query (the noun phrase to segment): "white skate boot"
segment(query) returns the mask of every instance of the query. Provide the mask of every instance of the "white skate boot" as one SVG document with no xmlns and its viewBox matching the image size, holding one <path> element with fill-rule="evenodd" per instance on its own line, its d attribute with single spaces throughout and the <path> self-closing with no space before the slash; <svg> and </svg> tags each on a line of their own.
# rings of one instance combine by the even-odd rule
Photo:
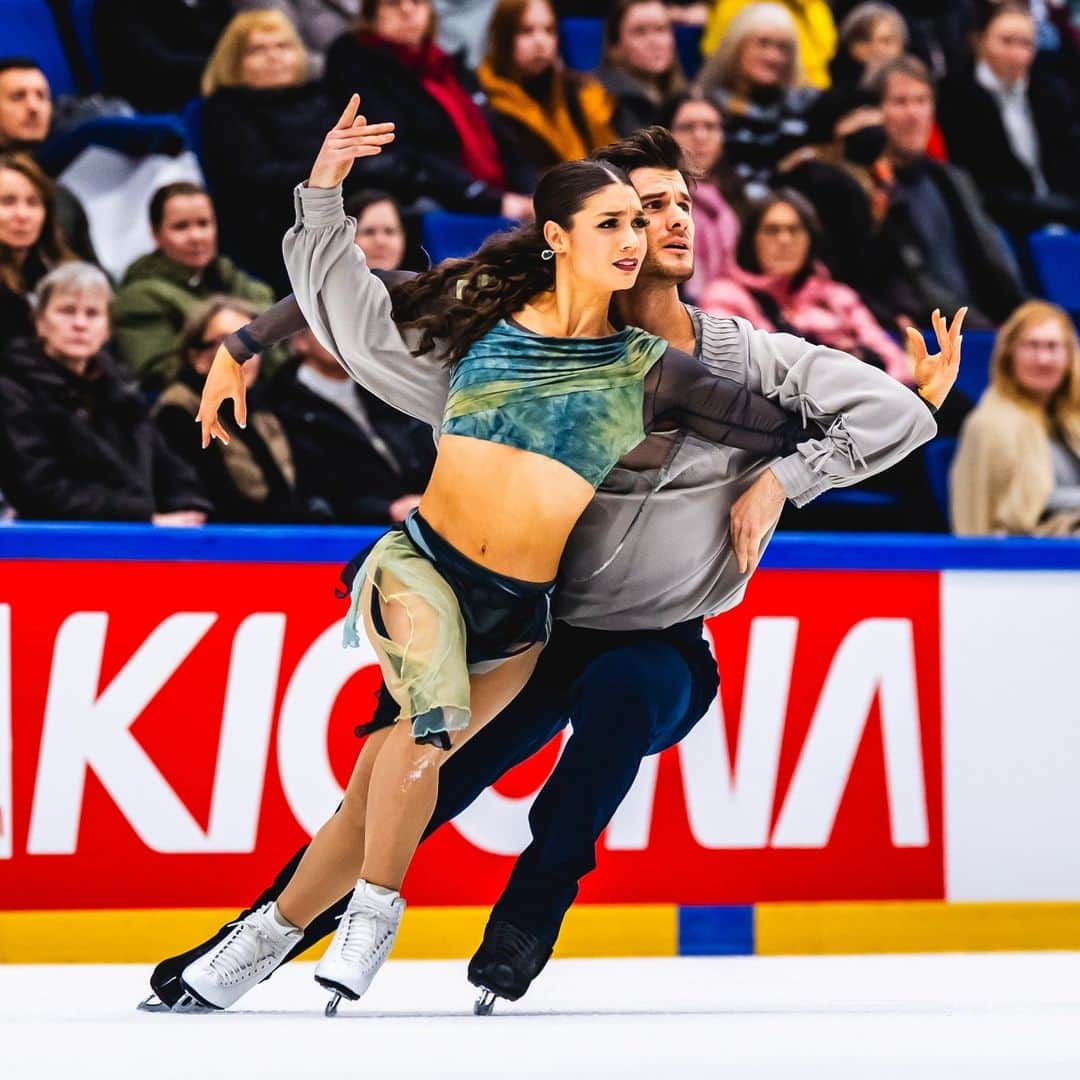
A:
<svg viewBox="0 0 1080 1080">
<path fill-rule="evenodd" d="M 227 1008 L 278 967 L 292 948 L 304 934 L 300 928 L 281 926 L 268 903 L 235 924 L 233 931 L 213 948 L 187 965 L 181 974 L 181 982 L 191 995 L 204 1004 L 220 1009 Z"/>
<path fill-rule="evenodd" d="M 328 949 L 317 965 L 314 977 L 319 984 L 332 991 L 333 995 L 325 1010 L 327 1016 L 335 1016 L 341 997 L 356 1001 L 364 994 L 388 956 L 393 945 L 406 904 L 400 893 L 377 889 L 361 878 L 356 886 Z"/>
</svg>

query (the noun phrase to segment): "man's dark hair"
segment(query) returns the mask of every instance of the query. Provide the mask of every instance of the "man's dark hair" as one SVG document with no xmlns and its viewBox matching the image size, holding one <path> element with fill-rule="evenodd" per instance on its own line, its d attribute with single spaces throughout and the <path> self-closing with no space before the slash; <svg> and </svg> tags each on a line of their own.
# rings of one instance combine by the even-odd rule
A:
<svg viewBox="0 0 1080 1080">
<path fill-rule="evenodd" d="M 924 62 L 915 56 L 903 54 L 877 67 L 863 83 L 862 88 L 868 91 L 878 103 L 883 102 L 890 78 L 894 75 L 902 75 L 924 84 L 934 92 L 935 86 L 930 70 Z"/>
<path fill-rule="evenodd" d="M 209 197 L 207 190 L 200 185 L 190 181 L 179 181 L 165 185 L 154 192 L 149 207 L 149 215 L 151 226 L 154 231 L 160 228 L 164 219 L 166 205 L 170 198 L 181 196 L 200 195 Z"/>
<path fill-rule="evenodd" d="M 0 74 L 10 70 L 32 70 L 41 71 L 43 70 L 38 62 L 32 58 L 24 56 L 8 56 L 4 57 L 0 57 Z"/>
<path fill-rule="evenodd" d="M 592 160 L 610 164 L 627 174 L 638 168 L 653 168 L 680 172 L 689 187 L 693 182 L 681 149 L 671 131 L 659 125 L 653 125 L 638 130 L 626 138 L 598 149 L 591 155 Z"/>
<path fill-rule="evenodd" d="M 977 6 L 976 23 L 976 34 L 983 34 L 996 19 L 1005 15 L 1022 15 L 1033 19 L 1030 4 L 1020 0 L 995 0 L 991 2 L 985 1 Z"/>
</svg>

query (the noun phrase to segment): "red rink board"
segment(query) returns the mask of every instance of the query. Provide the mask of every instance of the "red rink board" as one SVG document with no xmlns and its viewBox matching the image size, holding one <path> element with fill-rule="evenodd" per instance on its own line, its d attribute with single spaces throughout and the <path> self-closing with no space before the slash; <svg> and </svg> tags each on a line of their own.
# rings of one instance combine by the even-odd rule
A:
<svg viewBox="0 0 1080 1080">
<path fill-rule="evenodd" d="M 0 604 L 10 606 L 12 786 L 11 859 L 0 859 L 0 909 L 227 906 L 249 902 L 306 836 L 277 763 L 284 700 L 304 657 L 313 664 L 320 634 L 334 635 L 344 607 L 333 595 L 337 567 L 296 563 L 6 562 Z M 581 899 L 596 902 L 745 903 L 770 900 L 943 898 L 939 573 L 933 572 L 766 571 L 756 576 L 743 606 L 710 622 L 721 672 L 722 731 L 740 783 L 734 794 L 717 714 L 709 715 L 683 750 L 664 753 L 653 786 L 639 784 L 618 817 L 620 837 L 600 842 L 598 871 L 585 880 Z M 486 904 L 495 898 L 514 859 L 479 847 L 451 825 L 422 847 L 406 886 L 415 904 Z M 265 758 L 260 737 L 241 739 L 231 764 L 250 800 L 253 850 L 215 850 L 214 835 L 237 837 L 224 812 L 212 828 L 211 816 L 229 676 L 247 701 L 265 689 Z M 323 737 L 337 784 L 345 784 L 357 746 L 351 728 L 370 715 L 378 674 L 368 666 L 329 688 L 325 714 L 310 706 L 314 768 Z M 499 793 L 522 797 L 537 789 L 556 759 L 554 744 L 498 782 Z M 171 798 L 192 821 L 187 831 L 155 830 L 154 807 Z M 89 756 L 109 757 L 102 777 L 96 764 L 72 771 L 82 750 L 70 748 L 89 729 Z M 294 693 L 290 723 L 303 739 L 304 703 Z M 124 710 L 138 700 L 140 679 L 146 701 L 127 730 Z M 46 712 L 51 709 L 52 749 L 42 751 Z M 238 660 L 245 633 L 262 635 Z M 176 644 L 186 633 L 190 651 Z"/>
</svg>

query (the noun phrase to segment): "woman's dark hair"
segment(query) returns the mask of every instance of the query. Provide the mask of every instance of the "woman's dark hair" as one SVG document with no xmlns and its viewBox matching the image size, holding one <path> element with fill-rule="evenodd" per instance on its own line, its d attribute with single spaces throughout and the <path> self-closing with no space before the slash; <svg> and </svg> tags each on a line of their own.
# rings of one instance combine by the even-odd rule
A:
<svg viewBox="0 0 1080 1080">
<path fill-rule="evenodd" d="M 540 253 L 547 247 L 541 228 L 549 220 L 569 230 L 572 218 L 592 195 L 612 184 L 631 184 L 625 172 L 609 164 L 585 160 L 558 164 L 543 176 L 533 197 L 536 222 L 490 237 L 472 257 L 448 261 L 393 288 L 393 317 L 400 329 L 419 331 L 419 339 L 413 349 L 415 356 L 432 350 L 437 340 L 445 344 L 447 361 L 451 366 L 463 357 L 471 345 L 505 317 L 520 309 L 530 298 L 555 287 L 555 259 L 543 260 Z"/>
<path fill-rule="evenodd" d="M 372 30 L 379 6 L 382 0 L 361 0 L 358 23 L 356 28 L 363 30 Z M 433 0 L 428 0 L 430 11 L 430 17 L 425 39 L 429 41 L 434 38 L 438 27 L 438 18 Z"/>
<path fill-rule="evenodd" d="M 359 221 L 368 208 L 379 203 L 387 202 L 392 205 L 398 217 L 399 221 L 403 221 L 401 207 L 396 197 L 390 193 L 380 189 L 369 188 L 356 191 L 346 198 L 344 205 L 345 213 Z"/>
<path fill-rule="evenodd" d="M 187 313 L 175 343 L 175 354 L 182 365 L 187 365 L 193 353 L 201 349 L 209 323 L 223 311 L 235 311 L 249 319 L 254 319 L 261 310 L 250 301 L 239 297 L 218 293 L 192 306 Z"/>
<path fill-rule="evenodd" d="M 810 277 L 820 249 L 822 230 L 819 217 L 811 203 L 799 193 L 788 188 L 778 190 L 751 204 L 744 218 L 735 254 L 736 262 L 745 270 L 755 273 L 763 273 L 756 251 L 756 236 L 764 218 L 771 209 L 779 204 L 790 206 L 797 214 L 809 237 L 809 246 L 804 264 L 792 277 L 792 288 L 797 289 Z"/>
<path fill-rule="evenodd" d="M 498 0 L 490 17 L 488 32 L 488 40 L 485 59 L 494 73 L 502 78 L 513 79 L 518 77 L 513 64 L 514 43 L 524 14 L 532 0 Z M 554 20 L 556 14 L 551 0 L 542 0 L 551 12 Z"/>
<path fill-rule="evenodd" d="M 32 246 L 47 270 L 60 264 L 78 258 L 65 242 L 59 227 L 56 211 L 55 185 L 31 157 L 23 153 L 0 153 L 0 171 L 7 170 L 20 174 L 35 188 L 45 210 L 45 215 L 42 229 L 37 240 Z M 17 251 L 0 242 L 0 284 L 19 294 L 25 293 L 28 287 L 36 283 L 24 281 L 24 262 Z"/>
<path fill-rule="evenodd" d="M 602 61 L 607 64 L 625 70 L 612 55 L 621 37 L 623 23 L 628 12 L 633 8 L 642 4 L 656 2 L 656 0 L 615 0 L 608 9 L 603 29 Z M 686 81 L 678 53 L 676 48 L 670 67 L 656 81 L 656 90 L 663 97 L 684 89 Z"/>
<path fill-rule="evenodd" d="M 994 21 L 1005 15 L 1022 15 L 1033 19 L 1030 5 L 1022 0 L 995 0 L 991 2 L 984 0 L 977 6 L 976 19 L 976 33 L 980 35 L 987 31 Z"/>
<path fill-rule="evenodd" d="M 166 205 L 171 198 L 182 196 L 203 196 L 210 198 L 207 189 L 198 184 L 190 181 L 177 181 L 158 188 L 153 194 L 149 207 L 149 217 L 152 230 L 156 232 L 161 226 L 164 220 Z"/>
</svg>

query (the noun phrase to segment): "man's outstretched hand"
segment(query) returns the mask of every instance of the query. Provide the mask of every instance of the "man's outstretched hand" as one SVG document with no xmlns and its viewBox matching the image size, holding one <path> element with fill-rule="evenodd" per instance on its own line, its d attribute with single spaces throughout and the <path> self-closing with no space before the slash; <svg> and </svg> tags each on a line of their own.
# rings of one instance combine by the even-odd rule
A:
<svg viewBox="0 0 1080 1080">
<path fill-rule="evenodd" d="M 212 438 L 218 438 L 224 446 L 230 442 L 228 433 L 218 418 L 220 407 L 227 398 L 233 400 L 235 421 L 242 428 L 246 427 L 247 414 L 246 405 L 246 388 L 241 365 L 235 361 L 224 346 L 219 346 L 204 384 L 199 409 L 195 419 L 201 426 L 201 443 L 203 450 L 209 446 Z"/>
<path fill-rule="evenodd" d="M 913 361 L 915 383 L 918 394 L 936 408 L 940 408 L 956 380 L 960 361 L 962 340 L 961 329 L 968 309 L 964 307 L 957 312 L 950 327 L 937 309 L 932 314 L 932 323 L 940 350 L 937 354 L 929 354 L 923 335 L 912 326 L 906 329 L 908 351 Z"/>
<path fill-rule="evenodd" d="M 360 96 L 354 93 L 338 122 L 327 134 L 309 176 L 308 186 L 314 188 L 333 188 L 342 183 L 350 171 L 353 163 L 358 158 L 374 156 L 380 154 L 383 147 L 395 139 L 393 123 L 368 124 L 364 116 L 359 115 Z"/>
</svg>

